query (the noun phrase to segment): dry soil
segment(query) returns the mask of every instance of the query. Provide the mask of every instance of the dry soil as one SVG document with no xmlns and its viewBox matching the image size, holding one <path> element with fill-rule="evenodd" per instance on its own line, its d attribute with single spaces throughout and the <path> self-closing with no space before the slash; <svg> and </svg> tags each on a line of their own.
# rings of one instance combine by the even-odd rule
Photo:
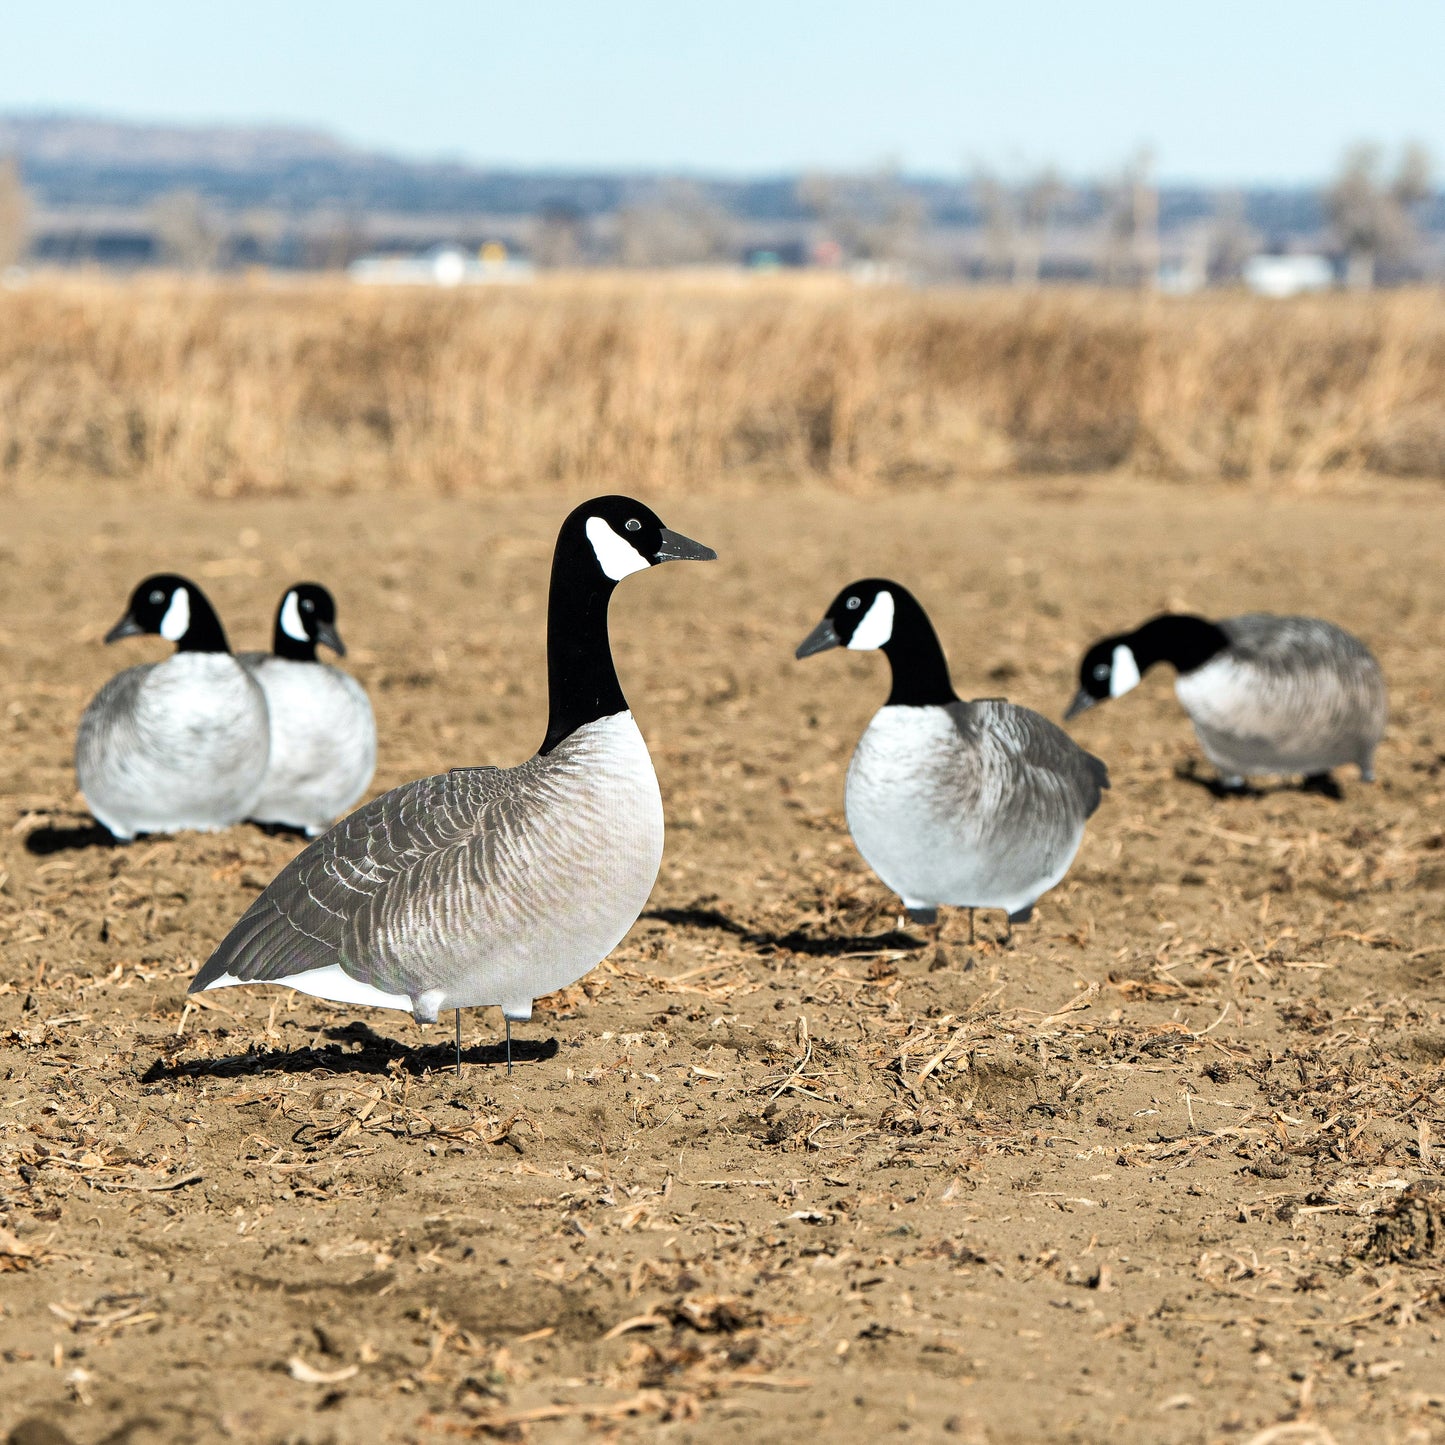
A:
<svg viewBox="0 0 1445 1445">
<path fill-rule="evenodd" d="M 1445 496 L 1380 484 L 1315 498 L 1067 481 L 854 498 L 813 491 L 673 494 L 661 508 L 669 525 L 717 546 L 721 561 L 629 579 L 613 606 L 618 667 L 657 764 L 668 816 L 667 857 L 649 910 L 607 964 L 539 1008 L 506 1074 L 493 1010 L 464 1017 L 464 1072 L 452 1075 L 449 1018 L 436 1028 L 257 986 L 186 1002 L 188 976 L 298 843 L 253 828 L 104 847 L 75 792 L 69 753 L 80 708 L 112 670 L 164 652 L 158 642 L 99 645 L 134 582 L 158 566 L 191 573 L 212 593 L 238 644 L 262 644 L 283 585 L 306 575 L 329 582 L 381 726 L 379 789 L 456 764 L 520 761 L 541 738 L 543 610 L 551 539 L 569 497 L 539 491 L 494 503 L 342 499 L 148 504 L 91 490 L 9 505 L 0 522 L 0 1424 L 17 1441 L 798 1440 L 1289 1442 L 1445 1440 L 1445 1223 L 1432 1181 L 1445 1157 L 1445 637 Z M 843 582 L 880 572 L 908 582 L 932 610 L 963 695 L 1004 695 L 1058 717 L 1086 642 L 1161 608 L 1296 610 L 1335 618 L 1371 641 L 1387 670 L 1393 713 L 1374 788 L 1344 774 L 1342 801 L 1273 785 L 1254 798 L 1215 798 L 1165 674 L 1073 725 L 1114 776 L 1072 873 L 1006 946 L 1000 916 L 947 917 L 939 936 L 910 926 L 852 849 L 841 814 L 842 773 L 858 733 L 887 690 L 881 658 L 834 653 L 796 664 L 790 652 Z"/>
</svg>

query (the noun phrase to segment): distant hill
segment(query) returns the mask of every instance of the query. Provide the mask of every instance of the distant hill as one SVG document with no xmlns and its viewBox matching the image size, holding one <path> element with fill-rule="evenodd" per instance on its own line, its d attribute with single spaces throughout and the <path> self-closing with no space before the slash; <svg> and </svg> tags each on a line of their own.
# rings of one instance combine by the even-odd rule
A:
<svg viewBox="0 0 1445 1445">
<path fill-rule="evenodd" d="M 60 113 L 0 113 L 0 155 L 14 154 L 33 204 L 29 254 L 43 262 L 145 265 L 183 255 L 174 200 L 166 223 L 157 204 L 184 191 L 194 214 L 190 250 L 214 265 L 335 266 L 368 249 L 413 250 L 443 242 L 469 247 L 493 239 L 550 264 L 676 264 L 698 259 L 790 258 L 795 265 L 830 236 L 854 259 L 898 254 L 887 237 L 906 234 L 928 275 L 997 275 L 998 220 L 986 216 L 988 189 L 971 179 L 874 174 L 735 178 L 638 172 L 535 171 L 405 159 L 356 147 L 324 131 L 293 126 L 160 124 Z M 1202 233 L 1220 237 L 1232 227 L 1236 246 L 1316 249 L 1330 244 L 1320 192 L 1309 186 L 1223 190 L 1164 183 L 1157 192 L 1162 259 L 1184 262 L 1211 249 Z M 1102 179 L 1063 186 L 1051 207 L 1047 243 L 1035 260 L 1041 276 L 1062 280 L 1114 274 L 1106 257 L 1125 197 L 1115 180 Z M 1445 237 L 1445 201 L 1437 195 L 1419 217 L 1426 230 Z M 1427 272 L 1445 270 L 1445 245 L 1431 238 Z"/>
<path fill-rule="evenodd" d="M 328 206 L 355 212 L 528 215 L 559 208 L 590 218 L 654 201 L 680 178 L 657 173 L 529 171 L 403 159 L 354 147 L 323 131 L 294 127 L 155 124 L 66 114 L 0 114 L 0 152 L 17 155 L 27 184 L 40 205 L 50 208 L 145 207 L 167 192 L 192 189 L 213 205 L 233 210 L 261 207 L 294 213 Z M 803 222 L 811 214 L 799 198 L 797 176 L 736 178 L 685 177 L 706 202 L 741 220 Z M 935 226 L 973 227 L 983 220 L 969 181 L 906 176 L 899 183 Z M 1321 219 L 1317 196 L 1303 187 L 1289 190 L 1258 190 L 1245 195 L 1246 220 L 1262 230 L 1292 233 L 1317 228 Z M 1161 189 L 1161 221 L 1166 227 L 1211 214 L 1217 197 L 1202 187 L 1166 186 Z M 1064 214 L 1070 219 L 1087 220 L 1100 210 L 1095 187 L 1075 187 Z"/>
</svg>

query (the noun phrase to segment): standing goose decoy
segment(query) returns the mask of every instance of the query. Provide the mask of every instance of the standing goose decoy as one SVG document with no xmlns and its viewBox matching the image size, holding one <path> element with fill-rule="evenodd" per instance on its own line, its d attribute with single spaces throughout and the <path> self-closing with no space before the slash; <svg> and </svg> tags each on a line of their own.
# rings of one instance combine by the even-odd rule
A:
<svg viewBox="0 0 1445 1445">
<path fill-rule="evenodd" d="M 318 643 L 344 657 L 345 648 L 335 624 L 335 603 L 329 591 L 316 583 L 299 583 L 286 591 L 277 610 L 272 653 L 244 652 L 238 657 L 265 693 L 270 719 L 270 755 L 262 792 L 250 814 L 256 821 L 303 829 L 313 838 L 358 802 L 373 777 L 376 758 L 376 731 L 372 708 L 363 686 L 351 675 L 317 660 Z"/>
<path fill-rule="evenodd" d="M 646 746 L 623 697 L 610 650 L 607 603 L 620 579 L 666 561 L 714 559 L 715 552 L 664 527 L 651 509 L 626 497 L 606 495 L 577 507 L 561 526 L 551 569 L 547 638 L 550 719 L 537 755 L 516 766 L 463 768 L 406 784 L 364 805 L 302 851 L 254 902 L 197 975 L 190 992 L 254 982 L 280 983 L 331 1001 L 404 1009 L 428 1024 L 444 1009 L 499 1005 L 506 1019 L 508 1067 L 511 1062 L 511 1023 L 530 1019 L 533 999 L 574 983 L 618 945 L 644 907 L 660 868 L 664 828 L 659 788 Z M 457 1066 L 460 1071 L 460 1019 L 456 1018 Z"/>
<path fill-rule="evenodd" d="M 961 701 L 953 690 L 945 656 L 925 610 L 906 589 L 890 581 L 869 578 L 846 587 L 795 653 L 799 659 L 839 645 L 856 650 L 882 649 L 891 664 L 892 692 L 859 741 L 848 768 L 844 800 L 848 825 L 859 852 L 887 886 L 899 894 L 912 922 L 935 923 L 939 904 L 969 908 L 983 907 L 1004 909 L 1011 925 L 1029 920 L 1035 902 L 1065 877 L 1108 782 L 1107 767 L 1040 714 L 1000 699 Z"/>
<path fill-rule="evenodd" d="M 1176 669 L 1175 693 L 1192 722 L 1204 753 L 1219 771 L 1224 790 L 1241 791 L 1249 774 L 1304 774 L 1307 788 L 1339 796 L 1330 770 L 1348 763 L 1356 764 L 1364 781 L 1374 781 L 1373 759 L 1388 717 L 1386 687 L 1377 661 L 1363 642 L 1334 624 L 1315 618 L 1254 613 L 1214 622 L 1192 615 L 1163 614 L 1132 631 L 1103 639 L 1086 652 L 1080 666 L 1080 687 L 1065 715 L 1067 721 L 1103 700 L 1131 691 L 1154 664 L 1166 661 Z"/>
<path fill-rule="evenodd" d="M 105 642 L 154 633 L 177 645 L 175 654 L 164 661 L 132 667 L 110 678 L 83 712 L 76 741 L 77 784 L 93 814 L 116 838 L 129 841 L 139 833 L 170 833 L 185 830 L 216 831 L 244 820 L 259 795 L 268 761 L 268 716 L 264 693 L 229 650 L 225 633 L 210 603 L 194 583 L 174 574 L 158 574 L 143 581 L 134 591 L 124 617 L 106 634 Z"/>
</svg>

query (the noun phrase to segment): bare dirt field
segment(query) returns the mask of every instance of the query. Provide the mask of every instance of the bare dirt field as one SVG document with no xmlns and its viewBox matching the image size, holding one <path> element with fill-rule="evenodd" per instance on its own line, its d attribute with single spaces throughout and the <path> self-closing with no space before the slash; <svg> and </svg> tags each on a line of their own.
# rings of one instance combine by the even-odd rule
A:
<svg viewBox="0 0 1445 1445">
<path fill-rule="evenodd" d="M 75 793 L 69 753 L 78 712 L 109 672 L 164 651 L 158 642 L 100 646 L 134 582 L 163 564 L 206 586 L 239 645 L 261 645 L 282 586 L 307 575 L 333 585 L 354 670 L 373 691 L 382 742 L 378 789 L 456 764 L 520 761 L 541 739 L 543 608 L 552 535 L 572 495 L 539 491 L 489 500 L 355 498 L 142 502 L 90 488 L 7 504 L 0 528 L 0 1429 L 16 1442 L 588 1440 L 878 1440 L 1329 1443 L 1445 1440 L 1445 1140 L 1445 494 L 1379 482 L 1316 497 L 1063 479 L 852 497 L 816 490 L 667 492 L 658 505 L 667 523 L 718 548 L 720 562 L 628 580 L 612 610 L 619 671 L 656 761 L 668 815 L 667 854 L 650 909 L 606 965 L 541 1006 L 505 1073 L 495 1010 L 464 1017 L 464 1075 L 450 1072 L 450 1030 L 256 987 L 185 1001 L 188 977 L 298 842 L 253 829 L 102 847 Z M 1074 725 L 1115 780 L 1071 874 L 1004 947 L 1001 917 L 947 918 L 940 938 L 898 925 L 896 903 L 854 854 L 841 815 L 843 770 L 860 729 L 887 691 L 882 658 L 790 655 L 842 582 L 879 572 L 907 582 L 932 610 L 964 696 L 1003 694 L 1058 717 L 1084 643 L 1161 608 L 1299 610 L 1338 619 L 1374 644 L 1391 684 L 1392 722 L 1373 788 L 1346 774 L 1342 802 L 1283 788 L 1221 801 L 1187 775 L 1197 750 L 1164 674 Z"/>
</svg>

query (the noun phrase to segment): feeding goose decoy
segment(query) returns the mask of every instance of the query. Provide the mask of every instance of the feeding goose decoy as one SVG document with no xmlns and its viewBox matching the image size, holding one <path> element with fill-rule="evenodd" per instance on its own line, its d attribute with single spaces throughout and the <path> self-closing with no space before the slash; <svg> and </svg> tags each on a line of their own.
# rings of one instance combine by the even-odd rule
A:
<svg viewBox="0 0 1445 1445">
<path fill-rule="evenodd" d="M 1029 920 L 1035 902 L 1065 877 L 1108 782 L 1107 767 L 1040 714 L 1000 699 L 960 700 L 953 688 L 946 659 L 928 615 L 910 592 L 895 582 L 870 578 L 846 586 L 795 653 L 799 659 L 833 647 L 884 651 L 892 670 L 892 692 L 866 729 L 849 764 L 844 795 L 848 826 L 860 853 L 918 924 L 935 922 L 939 905 L 960 906 L 974 908 L 1002 908 L 1011 924 Z"/>
<path fill-rule="evenodd" d="M 130 841 L 138 834 L 222 829 L 244 820 L 255 802 L 265 776 L 269 747 L 266 699 L 255 681 L 230 652 L 223 628 L 211 604 L 195 584 L 175 574 L 158 574 L 143 581 L 134 591 L 125 614 L 104 638 L 107 643 L 153 633 L 177 645 L 175 654 L 164 661 L 132 667 L 111 678 L 84 710 L 77 733 L 76 760 L 78 786 L 94 816 L 118 839 Z"/>
<path fill-rule="evenodd" d="M 663 851 L 663 815 L 658 785 L 646 746 L 623 697 L 610 650 L 607 615 L 611 593 L 625 576 L 671 560 L 713 560 L 714 551 L 667 529 L 648 507 L 626 497 L 607 495 L 575 508 L 560 528 L 551 573 L 547 631 L 549 717 L 545 736 L 537 754 L 514 768 L 467 767 L 406 784 L 366 804 L 303 850 L 263 891 L 201 969 L 189 992 L 255 982 L 278 983 L 330 1000 L 406 1010 L 428 1024 L 444 1009 L 500 1005 L 506 1022 L 509 1069 L 512 1022 L 529 1020 L 534 998 L 574 983 L 608 955 L 639 916 L 655 881 Z M 460 1070 L 460 1020 L 457 1014 L 457 1065 Z"/>
<path fill-rule="evenodd" d="M 325 586 L 300 582 L 287 590 L 278 606 L 271 653 L 243 652 L 238 658 L 259 684 L 267 700 L 270 722 L 270 756 L 260 796 L 250 814 L 256 821 L 303 829 L 314 838 L 361 799 L 375 771 L 376 731 L 371 705 L 364 688 L 353 676 L 317 659 L 318 644 L 344 657 L 346 651 L 336 626 L 335 600 Z"/>
<path fill-rule="evenodd" d="M 1240 791 L 1249 775 L 1304 774 L 1307 788 L 1338 793 L 1330 770 L 1353 762 L 1366 782 L 1374 780 L 1374 755 L 1387 721 L 1387 694 L 1380 666 L 1365 643 L 1332 623 L 1315 618 L 1252 613 L 1215 622 L 1193 615 L 1161 614 L 1131 632 L 1108 637 L 1090 647 L 1081 660 L 1078 691 L 1065 716 L 1067 721 L 1101 701 L 1130 692 L 1153 665 L 1165 661 L 1176 669 L 1175 693 L 1191 720 L 1204 753 L 1218 770 L 1225 790 Z"/>
</svg>

